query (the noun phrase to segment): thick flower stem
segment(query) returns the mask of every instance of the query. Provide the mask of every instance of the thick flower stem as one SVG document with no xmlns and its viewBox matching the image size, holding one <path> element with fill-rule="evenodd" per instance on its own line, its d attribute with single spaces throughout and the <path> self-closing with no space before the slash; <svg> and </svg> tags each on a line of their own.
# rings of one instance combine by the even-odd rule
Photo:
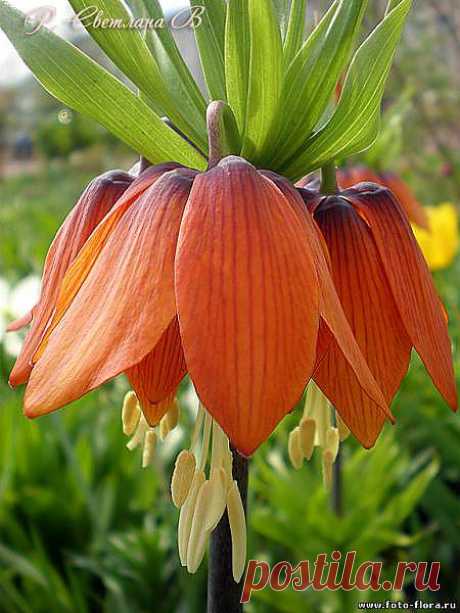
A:
<svg viewBox="0 0 460 613">
<path fill-rule="evenodd" d="M 243 580 L 238 584 L 234 582 L 232 574 L 232 541 L 227 511 L 211 535 L 209 552 L 208 573 L 208 590 L 207 613 L 240 613 L 243 609 L 240 601 L 241 597 Z M 247 511 L 248 473 L 249 464 L 247 459 L 241 456 L 236 450 L 232 449 L 233 459 L 233 478 L 237 481 L 246 515 Z"/>
<path fill-rule="evenodd" d="M 210 169 L 216 166 L 222 158 L 231 154 L 235 154 L 239 152 L 238 130 L 234 116 L 229 106 L 224 101 L 213 101 L 208 105 L 207 112 L 207 125 L 209 150 L 208 157 L 208 168 Z"/>
<path fill-rule="evenodd" d="M 327 164 L 321 168 L 321 185 L 320 190 L 322 194 L 334 194 L 338 192 L 338 189 L 336 177 L 336 167 L 334 162 Z"/>
</svg>

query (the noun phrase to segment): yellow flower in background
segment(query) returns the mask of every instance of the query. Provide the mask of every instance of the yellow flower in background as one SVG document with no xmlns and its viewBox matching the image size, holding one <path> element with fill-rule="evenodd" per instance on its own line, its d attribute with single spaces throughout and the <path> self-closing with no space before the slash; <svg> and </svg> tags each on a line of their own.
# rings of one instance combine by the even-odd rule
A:
<svg viewBox="0 0 460 613">
<path fill-rule="evenodd" d="M 430 230 L 423 229 L 416 225 L 413 225 L 414 234 L 421 248 L 430 268 L 436 270 L 448 267 L 452 262 L 458 250 L 459 245 L 458 224 L 458 215 L 456 209 L 452 203 L 443 203 L 434 207 L 425 207 L 428 217 Z"/>
</svg>

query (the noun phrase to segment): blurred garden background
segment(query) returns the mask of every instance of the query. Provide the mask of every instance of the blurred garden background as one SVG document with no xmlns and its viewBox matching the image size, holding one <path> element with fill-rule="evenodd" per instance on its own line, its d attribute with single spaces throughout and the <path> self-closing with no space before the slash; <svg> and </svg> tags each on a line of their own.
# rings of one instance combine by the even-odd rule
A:
<svg viewBox="0 0 460 613">
<path fill-rule="evenodd" d="M 120 403 L 128 384 L 120 379 L 58 413 L 30 423 L 21 414 L 21 390 L 13 392 L 7 385 L 8 375 L 20 346 L 21 333 L 4 334 L 6 324 L 29 309 L 36 299 L 45 255 L 55 232 L 91 177 L 111 168 L 131 168 L 137 157 L 99 126 L 55 102 L 22 67 L 4 37 L 0 41 L 0 599 L 0 613 L 84 612 L 142 613 L 150 611 L 188 613 L 203 612 L 206 595 L 206 567 L 191 577 L 180 565 L 176 547 L 177 515 L 169 501 L 169 479 L 180 444 L 189 436 L 188 420 L 197 400 L 185 380 L 181 393 L 182 423 L 160 449 L 153 468 L 142 470 L 139 452 L 129 453 L 121 430 Z M 440 592 L 417 594 L 410 579 L 401 593 L 259 591 L 247 607 L 248 612 L 346 612 L 357 610 L 358 600 L 460 601 L 460 419 L 445 406 L 415 355 L 409 373 L 394 403 L 397 427 L 388 426 L 373 451 L 363 451 L 350 437 L 342 446 L 342 515 L 336 515 L 322 483 L 320 463 L 316 459 L 296 472 L 287 458 L 287 435 L 299 417 L 289 416 L 251 461 L 249 516 L 249 557 L 270 561 L 314 559 L 318 553 L 357 551 L 359 561 L 383 561 L 385 578 L 392 578 L 397 561 L 441 561 Z M 383 137 L 369 153 L 347 163 L 365 163 L 380 171 L 394 171 L 404 179 L 422 205 L 435 207 L 448 202 L 458 211 L 460 198 L 460 3 L 456 0 L 416 0 L 387 89 Z M 456 373 L 460 374 L 460 262 L 455 253 L 455 216 L 447 217 L 434 248 L 447 255 L 433 275 L 448 312 L 454 347 Z M 199 72 L 191 31 L 180 31 L 178 41 L 195 72 Z M 68 28 L 65 34 L 89 53 L 95 53 L 87 37 Z M 370 1 L 369 28 L 384 11 L 384 1 Z M 329 2 L 310 1 L 308 28 Z M 165 1 L 165 7 L 171 14 L 181 2 Z"/>
</svg>

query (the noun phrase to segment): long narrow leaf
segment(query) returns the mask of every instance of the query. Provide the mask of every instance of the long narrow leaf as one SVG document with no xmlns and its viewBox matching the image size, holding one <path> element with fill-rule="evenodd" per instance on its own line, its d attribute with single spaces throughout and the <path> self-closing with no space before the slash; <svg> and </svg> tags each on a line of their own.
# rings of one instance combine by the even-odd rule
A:
<svg viewBox="0 0 460 613">
<path fill-rule="evenodd" d="M 240 132 L 243 133 L 245 122 L 248 93 L 250 50 L 250 30 L 247 0 L 229 0 L 227 12 L 225 39 L 225 67 L 227 98 L 229 104 L 233 110 Z"/>
<path fill-rule="evenodd" d="M 298 54 L 291 64 L 283 85 L 282 107 L 288 111 L 283 117 L 283 123 L 276 151 L 275 163 L 288 159 L 308 137 L 312 132 L 328 106 L 337 83 L 349 61 L 362 21 L 368 0 L 340 0 L 336 9 L 332 8 Z"/>
<path fill-rule="evenodd" d="M 379 127 L 380 107 L 386 82 L 396 48 L 399 41 L 406 18 L 411 6 L 411 0 L 402 0 L 383 20 L 363 43 L 356 53 L 347 75 L 340 101 L 330 121 L 316 134 L 307 141 L 302 151 L 281 169 L 293 179 L 297 179 L 308 172 L 338 158 L 343 158 L 357 153 L 370 146 L 378 135 Z"/>
<path fill-rule="evenodd" d="M 43 27 L 33 35 L 28 35 L 25 31 L 25 15 L 9 5 L 4 0 L 0 0 L 0 26 L 16 48 L 22 58 L 47 91 L 70 107 L 95 119 L 138 152 L 154 163 L 172 160 L 194 167 L 203 168 L 205 164 L 203 158 L 187 143 L 166 126 L 154 112 L 125 86 L 109 73 L 75 47 Z"/>
<path fill-rule="evenodd" d="M 195 35 L 200 55 L 201 63 L 209 94 L 212 100 L 226 100 L 225 73 L 224 47 L 225 33 L 226 5 L 225 0 L 190 0 L 191 6 L 198 10 L 205 9 L 201 16 L 201 24 L 195 28 Z"/>
<path fill-rule="evenodd" d="M 304 35 L 306 14 L 307 0 L 292 0 L 287 30 L 283 48 L 284 62 L 285 67 L 288 67 L 302 46 Z"/>
<path fill-rule="evenodd" d="M 263 159 L 265 149 L 269 140 L 273 139 L 278 120 L 278 113 L 281 91 L 283 57 L 281 36 L 271 0 L 248 0 L 250 28 L 250 52 L 249 85 L 242 155 L 252 161 L 257 162 Z"/>
<path fill-rule="evenodd" d="M 171 95 L 157 63 L 148 48 L 140 32 L 135 28 L 130 26 L 131 15 L 125 7 L 121 0 L 69 0 L 75 11 L 88 32 L 124 74 L 133 82 L 152 104 L 155 111 L 161 114 L 166 114 L 178 128 L 191 137 L 195 135 L 189 134 L 190 123 L 187 119 L 187 114 L 183 112 L 178 100 Z M 101 27 L 103 19 L 110 20 L 111 27 Z M 97 23 L 96 17 L 102 21 Z"/>
<path fill-rule="evenodd" d="M 287 32 L 289 19 L 290 0 L 271 0 L 275 10 L 275 14 L 279 25 L 281 34 L 284 41 Z"/>
<path fill-rule="evenodd" d="M 206 102 L 179 50 L 169 27 L 158 27 L 147 30 L 145 41 L 155 58 L 170 94 L 187 123 L 187 134 L 196 145 L 203 151 L 207 151 L 206 118 Z M 166 22 L 164 15 L 158 0 L 140 0 L 139 2 L 146 17 L 153 20 L 157 23 Z"/>
<path fill-rule="evenodd" d="M 161 74 L 156 63 L 152 57 L 139 31 L 133 28 L 126 27 L 130 21 L 130 14 L 120 0 L 68 0 L 84 27 L 101 48 L 121 71 L 142 91 L 147 94 L 157 108 L 165 112 L 168 105 L 168 99 Z M 113 27 L 101 27 L 102 20 L 113 20 Z M 114 27 L 115 23 L 119 23 L 121 27 Z"/>
</svg>

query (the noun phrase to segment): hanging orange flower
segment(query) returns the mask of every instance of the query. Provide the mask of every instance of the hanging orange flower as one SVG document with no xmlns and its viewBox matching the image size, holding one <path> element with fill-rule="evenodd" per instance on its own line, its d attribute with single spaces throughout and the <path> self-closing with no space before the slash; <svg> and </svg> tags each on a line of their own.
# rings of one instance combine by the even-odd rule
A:
<svg viewBox="0 0 460 613">
<path fill-rule="evenodd" d="M 127 374 L 150 425 L 157 424 L 169 406 L 169 401 L 184 374 L 188 371 L 203 404 L 242 453 L 251 454 L 272 432 L 279 420 L 295 406 L 329 342 L 334 342 L 348 368 L 348 374 L 366 398 L 373 398 L 374 414 L 350 410 L 346 402 L 336 402 L 345 423 L 367 447 L 374 442 L 375 419 L 380 423 L 391 415 L 381 392 L 361 354 L 342 309 L 328 270 L 327 256 L 321 236 L 302 203 L 285 195 L 283 180 L 276 175 L 260 172 L 240 157 L 227 157 L 202 175 L 185 168 L 150 167 L 130 185 L 88 239 L 47 302 L 48 321 L 35 323 L 11 376 L 12 385 L 30 375 L 25 396 L 25 412 L 30 418 L 54 411 L 123 372 Z"/>
<path fill-rule="evenodd" d="M 391 402 L 408 368 L 412 347 L 418 352 L 436 386 L 452 409 L 457 409 L 457 394 L 445 311 L 437 294 L 429 270 L 401 206 L 389 190 L 372 183 L 360 183 L 354 187 L 328 196 L 322 196 L 316 191 L 304 189 L 299 190 L 316 223 L 320 228 L 330 254 L 333 279 L 341 302 L 359 345 L 373 374 L 381 387 L 387 402 Z M 313 377 L 322 390 L 344 416 L 344 401 L 349 412 L 376 413 L 375 403 L 357 387 L 335 342 L 331 340 L 325 347 Z M 380 427 L 377 419 L 372 422 L 366 419 L 373 429 L 368 435 L 374 439 Z"/>
</svg>

